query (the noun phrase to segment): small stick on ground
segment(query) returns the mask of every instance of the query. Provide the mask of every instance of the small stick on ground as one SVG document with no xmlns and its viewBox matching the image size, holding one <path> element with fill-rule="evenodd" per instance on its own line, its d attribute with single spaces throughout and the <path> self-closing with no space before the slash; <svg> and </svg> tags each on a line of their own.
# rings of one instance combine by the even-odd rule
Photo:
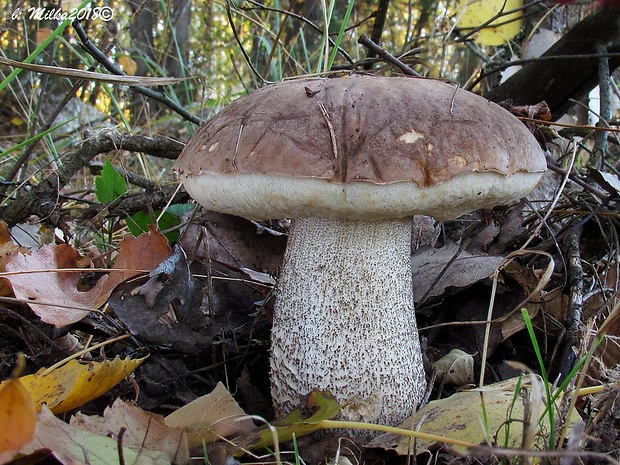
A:
<svg viewBox="0 0 620 465">
<path fill-rule="evenodd" d="M 566 251 L 568 266 L 569 298 L 567 318 L 565 322 L 566 331 L 559 362 L 558 371 L 560 378 L 564 378 L 570 371 L 574 364 L 576 356 L 574 349 L 579 343 L 579 333 L 582 321 L 582 313 L 584 304 L 583 299 L 583 293 L 584 285 L 583 278 L 584 274 L 581 262 L 580 249 L 581 227 L 574 227 L 567 236 Z"/>
</svg>

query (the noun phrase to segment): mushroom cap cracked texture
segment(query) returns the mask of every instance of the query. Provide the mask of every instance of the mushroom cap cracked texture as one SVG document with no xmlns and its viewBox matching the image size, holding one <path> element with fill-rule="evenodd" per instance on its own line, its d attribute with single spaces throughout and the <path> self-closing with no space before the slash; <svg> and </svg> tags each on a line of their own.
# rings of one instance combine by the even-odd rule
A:
<svg viewBox="0 0 620 465">
<path fill-rule="evenodd" d="M 347 77 L 294 79 L 265 87 L 237 100 L 205 124 L 189 142 L 174 166 L 189 194 L 207 209 L 257 220 L 288 217 L 313 217 L 376 220 L 427 214 L 442 220 L 454 218 L 473 210 L 512 202 L 524 196 L 535 187 L 546 168 L 545 156 L 535 138 L 519 120 L 503 108 L 479 96 L 442 81 L 401 77 L 351 76 Z"/>
</svg>

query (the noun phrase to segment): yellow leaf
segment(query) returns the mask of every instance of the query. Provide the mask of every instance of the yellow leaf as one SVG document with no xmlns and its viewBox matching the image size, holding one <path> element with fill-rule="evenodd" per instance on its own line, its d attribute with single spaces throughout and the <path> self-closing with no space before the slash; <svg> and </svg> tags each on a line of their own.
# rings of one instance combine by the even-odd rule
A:
<svg viewBox="0 0 620 465">
<path fill-rule="evenodd" d="M 520 31 L 523 23 L 522 16 L 522 11 L 516 11 L 505 15 L 504 12 L 512 11 L 523 6 L 523 0 L 460 0 L 457 7 L 460 17 L 457 26 L 466 33 L 470 30 L 483 26 L 492 19 L 494 20 L 473 35 L 474 40 L 481 45 L 487 45 L 491 46 L 502 45 L 516 36 Z"/>
<path fill-rule="evenodd" d="M 22 119 L 18 117 L 15 116 L 11 118 L 11 123 L 15 126 L 19 127 L 25 124 L 25 121 Z"/>
<path fill-rule="evenodd" d="M 135 75 L 135 74 L 137 70 L 137 65 L 135 61 L 130 57 L 126 55 L 123 55 L 118 58 L 119 63 L 127 74 L 131 76 Z"/>
<path fill-rule="evenodd" d="M 118 357 L 113 360 L 101 362 L 93 362 L 85 364 L 72 360 L 62 366 L 46 373 L 44 369 L 35 374 L 26 376 L 20 378 L 22 383 L 31 396 L 38 412 L 44 402 L 55 413 L 60 413 L 75 409 L 105 393 L 120 382 L 146 359 L 122 359 Z"/>
<path fill-rule="evenodd" d="M 11 451 L 16 451 L 33 440 L 35 431 L 36 419 L 34 406 L 29 394 L 18 379 L 12 379 L 5 382 L 0 385 L 0 433 L 0 454 Z"/>
</svg>

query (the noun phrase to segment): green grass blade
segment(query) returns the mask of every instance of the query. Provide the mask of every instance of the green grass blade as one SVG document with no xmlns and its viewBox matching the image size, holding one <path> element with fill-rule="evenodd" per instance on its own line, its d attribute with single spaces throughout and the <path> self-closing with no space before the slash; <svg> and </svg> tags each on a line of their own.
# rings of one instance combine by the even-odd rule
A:
<svg viewBox="0 0 620 465">
<path fill-rule="evenodd" d="M 332 70 L 331 69 L 338 53 L 339 48 L 345 34 L 347 27 L 353 8 L 355 4 L 355 0 L 349 0 L 346 12 L 337 37 L 334 44 L 331 55 L 329 59 L 328 66 L 326 71 Z"/>
<path fill-rule="evenodd" d="M 20 143 L 0 153 L 0 160 L 9 154 L 26 146 L 32 142 L 37 141 L 42 138 L 59 128 L 72 121 L 78 118 L 77 116 L 54 126 L 49 129 L 23 141 Z"/>
<path fill-rule="evenodd" d="M 547 403 L 547 407 L 543 415 L 548 414 L 550 428 L 548 446 L 552 448 L 555 443 L 555 428 L 556 424 L 555 419 L 555 411 L 551 389 L 540 348 L 537 341 L 531 319 L 529 314 L 525 308 L 521 309 L 521 310 L 526 326 L 531 341 L 539 364 L 541 376 L 545 387 L 545 392 Z"/>
</svg>

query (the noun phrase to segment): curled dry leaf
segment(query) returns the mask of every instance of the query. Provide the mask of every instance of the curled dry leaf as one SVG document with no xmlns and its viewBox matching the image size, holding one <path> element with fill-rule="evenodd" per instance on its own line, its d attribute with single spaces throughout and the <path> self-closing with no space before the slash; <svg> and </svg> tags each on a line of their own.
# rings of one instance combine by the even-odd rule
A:
<svg viewBox="0 0 620 465">
<path fill-rule="evenodd" d="M 8 259 L 5 269 L 11 273 L 5 276 L 11 283 L 15 296 L 28 302 L 33 311 L 45 322 L 60 327 L 77 322 L 105 303 L 113 290 L 119 283 L 141 272 L 149 271 L 155 267 L 172 253 L 165 237 L 157 232 L 148 232 L 136 238 L 128 236 L 120 243 L 120 250 L 112 271 L 100 279 L 93 288 L 87 291 L 78 290 L 82 272 L 74 270 L 83 268 L 85 273 L 89 270 L 83 266 L 88 261 L 74 248 L 68 245 L 48 245 L 31 254 L 15 253 Z"/>
<path fill-rule="evenodd" d="M 439 249 L 428 247 L 422 247 L 413 254 L 412 261 L 413 278 L 416 304 L 422 303 L 422 299 L 434 297 L 442 295 L 450 288 L 460 289 L 468 287 L 492 275 L 505 258 L 498 256 L 492 256 L 480 254 L 475 254 L 465 251 L 459 251 L 459 246 L 454 243 L 449 243 Z"/>
<path fill-rule="evenodd" d="M 474 361 L 473 356 L 460 349 L 452 349 L 450 352 L 433 363 L 433 367 L 436 371 L 438 376 L 443 380 L 444 384 L 459 386 L 464 386 L 473 383 L 474 379 Z"/>
</svg>

